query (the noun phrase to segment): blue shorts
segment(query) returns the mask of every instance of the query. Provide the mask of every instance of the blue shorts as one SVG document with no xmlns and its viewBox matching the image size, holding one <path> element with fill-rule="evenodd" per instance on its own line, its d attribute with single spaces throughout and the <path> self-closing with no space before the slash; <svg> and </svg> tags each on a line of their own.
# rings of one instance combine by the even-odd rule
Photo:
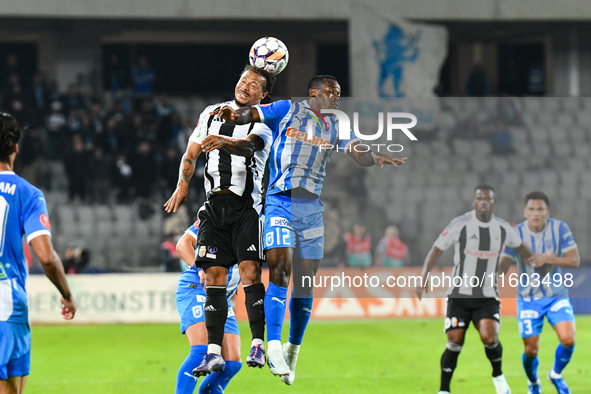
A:
<svg viewBox="0 0 591 394">
<path fill-rule="evenodd" d="M 574 311 L 568 298 L 551 298 L 531 299 L 517 298 L 518 316 L 518 321 L 519 331 L 522 338 L 537 336 L 542 332 L 545 315 L 551 326 L 564 321 L 575 321 Z"/>
<path fill-rule="evenodd" d="M 324 255 L 324 228 L 322 216 L 324 206 L 318 197 L 314 198 L 295 197 L 287 194 L 266 195 L 265 208 L 265 221 L 264 228 L 265 250 L 277 248 L 295 248 L 295 256 L 307 259 L 322 259 Z"/>
<path fill-rule="evenodd" d="M 28 376 L 30 372 L 30 359 L 31 337 L 30 329 L 28 323 L 15 323 L 2 321 L 0 324 L 0 379 L 5 380 L 11 377 Z"/>
<path fill-rule="evenodd" d="M 206 297 L 206 291 L 200 283 L 200 279 L 197 273 L 191 270 L 187 270 L 181 275 L 176 292 L 176 300 L 177 310 L 181 318 L 180 327 L 183 335 L 187 329 L 191 325 L 205 321 L 204 310 L 203 310 Z M 233 310 L 228 300 L 228 314 L 225 326 L 224 332 L 239 335 L 238 325 Z"/>
</svg>

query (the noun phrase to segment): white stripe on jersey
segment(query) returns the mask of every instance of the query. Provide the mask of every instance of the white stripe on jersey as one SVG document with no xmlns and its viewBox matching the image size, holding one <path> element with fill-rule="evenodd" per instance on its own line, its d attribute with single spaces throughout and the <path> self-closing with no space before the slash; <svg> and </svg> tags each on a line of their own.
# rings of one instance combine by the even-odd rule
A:
<svg viewBox="0 0 591 394">
<path fill-rule="evenodd" d="M 271 146 L 272 134 L 271 130 L 263 123 L 251 123 L 243 125 L 238 125 L 227 123 L 222 119 L 216 119 L 211 113 L 214 109 L 224 106 L 229 106 L 237 110 L 238 107 L 234 101 L 228 101 L 207 107 L 200 116 L 199 121 L 189 140 L 200 144 L 207 135 L 219 135 L 232 139 L 244 139 L 250 134 L 255 134 L 262 138 L 265 144 L 263 150 L 255 152 L 251 159 L 236 155 L 232 155 L 225 151 L 220 149 L 209 152 L 207 156 L 204 180 L 205 191 L 208 196 L 212 192 L 228 189 L 238 196 L 242 196 L 245 192 L 250 193 L 259 212 L 262 201 L 262 181 Z M 248 179 L 249 172 L 252 178 Z"/>
</svg>

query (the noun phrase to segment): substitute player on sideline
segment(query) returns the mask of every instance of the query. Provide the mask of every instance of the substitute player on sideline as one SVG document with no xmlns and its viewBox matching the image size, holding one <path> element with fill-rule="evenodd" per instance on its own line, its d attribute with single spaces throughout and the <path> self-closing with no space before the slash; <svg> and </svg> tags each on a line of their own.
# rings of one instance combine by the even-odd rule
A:
<svg viewBox="0 0 591 394">
<path fill-rule="evenodd" d="M 0 261 L 0 393 L 17 394 L 23 393 L 25 384 L 30 371 L 30 359 L 31 335 L 28 320 L 28 305 L 25 285 L 28 272 L 25 260 L 22 240 L 24 235 L 39 259 L 46 275 L 60 292 L 63 305 L 61 312 L 65 320 L 71 320 L 75 315 L 77 306 L 71 294 L 60 258 L 54 250 L 51 240 L 50 226 L 45 199 L 41 191 L 13 172 L 15 158 L 19 150 L 17 145 L 21 135 L 21 131 L 14 117 L 5 113 L 0 113 L 0 186 Z"/>
<path fill-rule="evenodd" d="M 265 288 L 261 281 L 261 262 L 265 259 L 262 244 L 262 179 L 269 154 L 272 134 L 270 129 L 263 124 L 235 125 L 215 117 L 211 112 L 224 106 L 230 106 L 235 109 L 260 103 L 271 91 L 275 80 L 272 75 L 263 70 L 248 65 L 242 73 L 235 89 L 235 100 L 208 106 L 200 116 L 198 124 L 190 138 L 188 146 L 181 163 L 179 179 L 176 190 L 165 205 L 167 212 L 175 211 L 186 199 L 188 183 L 194 172 L 196 160 L 201 151 L 206 152 L 205 184 L 207 200 L 199 212 L 200 228 L 195 259 L 197 267 L 201 267 L 205 272 L 206 293 L 205 318 L 208 334 L 208 353 L 201 364 L 193 372 L 199 376 L 224 369 L 224 361 L 220 354 L 228 310 L 227 306 L 226 291 L 228 271 L 237 261 L 245 293 L 245 300 L 252 336 L 252 348 L 246 361 L 249 366 L 263 367 L 265 363 L 264 338 L 265 321 L 264 310 Z"/>
<path fill-rule="evenodd" d="M 341 92 L 340 85 L 334 76 L 320 75 L 311 79 L 308 85 L 309 100 L 294 102 L 287 100 L 240 109 L 226 107 L 215 112 L 225 119 L 242 125 L 253 121 L 266 123 L 273 131 L 273 143 L 270 158 L 270 180 L 265 202 L 265 249 L 270 271 L 270 283 L 265 298 L 265 311 L 268 333 L 268 355 L 271 372 L 276 375 L 284 375 L 281 380 L 288 385 L 293 384 L 298 354 L 311 313 L 313 301 L 313 289 L 303 287 L 301 278 L 315 276 L 324 253 L 324 227 L 322 218 L 323 206 L 320 196 L 328 162 L 336 150 L 345 151 L 361 166 L 383 166 L 390 164 L 397 166 L 405 163 L 406 158 L 400 159 L 369 151 L 357 152 L 354 147 L 360 142 L 356 139 L 340 140 L 337 117 L 324 116 L 319 112 L 323 109 L 337 109 Z M 294 286 L 289 304 L 290 314 L 290 330 L 289 341 L 282 349 L 281 334 L 286 308 L 287 293 L 292 267 L 294 271 Z M 312 130 L 314 139 L 307 137 Z"/>
<path fill-rule="evenodd" d="M 524 343 L 525 350 L 522 357 L 523 366 L 528 379 L 528 394 L 541 394 L 541 386 L 537 374 L 538 362 L 539 337 L 542 331 L 545 316 L 554 329 L 560 341 L 556 349 L 554 366 L 547 377 L 555 386 L 559 394 L 570 394 L 571 392 L 561 376 L 562 371 L 568 364 L 574 352 L 576 327 L 574 312 L 569 300 L 568 290 L 565 286 L 565 276 L 560 267 L 576 268 L 581 264 L 577 245 L 567 224 L 563 221 L 550 218 L 549 199 L 543 192 L 535 191 L 526 195 L 524 213 L 525 221 L 517 225 L 516 229 L 524 243 L 530 247 L 535 254 L 526 261 L 517 255 L 513 249 L 507 247 L 502 255 L 500 270 L 505 273 L 513 261 L 517 262 L 519 276 L 528 275 L 527 287 L 519 279 L 517 304 L 518 310 L 519 331 Z"/>
<path fill-rule="evenodd" d="M 178 371 L 175 394 L 193 394 L 197 381 L 192 372 L 195 366 L 200 364 L 207 352 L 207 330 L 205 325 L 204 308 L 206 293 L 203 284 L 205 277 L 203 271 L 195 267 L 194 259 L 199 225 L 199 220 L 191 225 L 177 243 L 177 251 L 181 257 L 189 266 L 180 277 L 176 293 L 176 303 L 178 312 L 181 318 L 181 333 L 185 334 L 191 346 L 190 352 Z M 234 313 L 229 300 L 235 293 L 240 282 L 238 266 L 234 265 L 229 272 L 226 290 L 228 303 L 228 317 L 225 323 L 221 354 L 226 364 L 224 371 L 208 375 L 199 386 L 198 394 L 222 394 L 232 378 L 238 373 L 242 366 L 240 354 L 240 335 Z"/>
<path fill-rule="evenodd" d="M 477 277 L 480 281 L 485 277 L 484 283 L 479 283 L 463 280 L 459 287 L 455 287 L 453 281 L 448 291 L 447 315 L 445 321 L 445 331 L 447 335 L 447 345 L 441 359 L 441 381 L 439 394 L 449 394 L 451 379 L 457 364 L 457 360 L 463 345 L 466 331 L 471 321 L 478 331 L 485 348 L 485 352 L 493 368 L 492 378 L 497 394 L 510 394 L 511 391 L 502 372 L 502 346 L 498 338 L 500 326 L 500 303 L 498 297 L 497 278 L 500 255 L 504 245 L 512 247 L 527 258 L 532 255 L 531 251 L 523 245 L 519 236 L 509 223 L 491 214 L 495 203 L 494 187 L 482 183 L 476 188 L 472 203 L 475 209 L 453 219 L 440 235 L 433 245 L 425 260 L 422 273 L 422 288 L 416 288 L 419 300 L 427 287 L 427 276 L 442 253 L 453 244 L 455 249 L 454 264 L 451 277 Z"/>
</svg>

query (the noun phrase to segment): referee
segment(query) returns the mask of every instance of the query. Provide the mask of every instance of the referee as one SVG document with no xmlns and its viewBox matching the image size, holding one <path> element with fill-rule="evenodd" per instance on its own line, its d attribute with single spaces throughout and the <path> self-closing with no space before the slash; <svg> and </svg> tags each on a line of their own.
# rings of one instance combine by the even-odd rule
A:
<svg viewBox="0 0 591 394">
<path fill-rule="evenodd" d="M 510 394 L 511 391 L 502 372 L 502 346 L 498 339 L 500 324 L 500 303 L 498 297 L 497 279 L 499 258 L 504 245 L 511 247 L 527 259 L 533 254 L 522 242 L 520 237 L 508 222 L 491 214 L 496 200 L 493 186 L 482 184 L 476 188 L 472 204 L 475 209 L 453 219 L 440 235 L 433 245 L 425 260 L 422 273 L 422 288 L 416 288 L 419 300 L 427 287 L 427 276 L 443 252 L 453 245 L 455 250 L 452 278 L 460 277 L 464 280 L 456 287 L 453 280 L 447 292 L 448 299 L 445 323 L 445 331 L 447 335 L 447 345 L 441 359 L 441 380 L 439 394 L 449 394 L 452 375 L 457 364 L 457 360 L 463 345 L 466 331 L 471 321 L 478 331 L 493 369 L 493 381 L 497 394 Z M 464 278 L 479 277 L 478 284 Z"/>
</svg>

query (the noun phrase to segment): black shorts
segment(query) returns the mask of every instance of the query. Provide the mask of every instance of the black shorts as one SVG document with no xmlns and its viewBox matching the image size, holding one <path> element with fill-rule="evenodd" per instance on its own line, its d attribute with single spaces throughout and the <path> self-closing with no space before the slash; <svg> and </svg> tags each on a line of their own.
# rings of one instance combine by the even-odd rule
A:
<svg viewBox="0 0 591 394">
<path fill-rule="evenodd" d="M 240 197 L 234 194 L 225 194 L 211 196 L 199 211 L 198 216 L 200 223 L 197 240 L 197 245 L 195 259 L 196 266 L 206 269 L 212 266 L 220 266 L 228 268 L 245 260 L 264 261 L 264 256 L 262 240 L 262 231 L 263 223 L 257 211 L 253 206 L 253 200 L 249 197 Z"/>
<path fill-rule="evenodd" d="M 499 300 L 492 298 L 448 298 L 446 319 L 445 320 L 445 332 L 456 329 L 467 329 L 471 321 L 476 326 L 481 319 L 492 319 L 500 323 L 500 304 Z"/>
</svg>

